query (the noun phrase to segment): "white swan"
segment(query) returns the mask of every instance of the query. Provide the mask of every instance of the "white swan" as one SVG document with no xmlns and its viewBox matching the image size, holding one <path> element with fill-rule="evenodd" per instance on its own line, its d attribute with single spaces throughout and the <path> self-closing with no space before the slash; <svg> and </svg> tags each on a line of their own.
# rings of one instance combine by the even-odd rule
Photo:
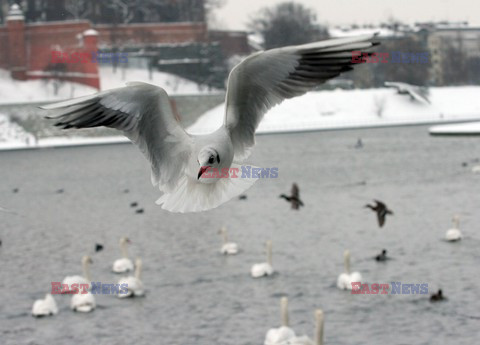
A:
<svg viewBox="0 0 480 345">
<path fill-rule="evenodd" d="M 140 258 L 137 258 L 135 263 L 136 267 L 135 272 L 135 276 L 130 276 L 119 280 L 120 288 L 122 284 L 127 284 L 127 293 L 123 294 L 119 293 L 117 297 L 121 298 L 139 296 L 144 296 L 144 288 L 143 284 L 141 280 L 141 276 L 142 262 Z"/>
<path fill-rule="evenodd" d="M 233 255 L 237 254 L 239 249 L 237 244 L 233 242 L 228 242 L 228 238 L 227 231 L 225 227 L 222 227 L 219 232 L 222 236 L 223 240 L 223 244 L 220 250 L 221 254 L 228 255 Z"/>
<path fill-rule="evenodd" d="M 45 299 L 40 299 L 35 301 L 32 308 L 32 315 L 36 317 L 50 316 L 58 313 L 58 308 L 56 303 L 52 295 L 47 293 Z"/>
<path fill-rule="evenodd" d="M 120 246 L 122 254 L 123 257 L 114 261 L 112 269 L 114 273 L 124 273 L 129 271 L 133 271 L 134 267 L 133 263 L 128 257 L 127 248 L 127 244 L 132 242 L 127 238 L 123 236 L 120 240 Z"/>
<path fill-rule="evenodd" d="M 89 290 L 88 292 L 84 294 L 80 292 L 72 296 L 71 303 L 70 305 L 71 309 L 77 312 L 89 312 L 93 311 L 96 307 L 95 299 L 93 295 Z"/>
<path fill-rule="evenodd" d="M 78 275 L 70 276 L 65 277 L 62 282 L 62 288 L 64 283 L 68 286 L 68 291 L 65 291 L 62 289 L 62 293 L 68 293 L 72 291 L 71 288 L 73 283 L 74 284 L 78 284 L 78 288 L 80 289 L 81 284 L 87 284 L 88 286 L 88 290 L 90 290 L 91 286 L 91 279 L 90 275 L 89 264 L 93 263 L 92 259 L 88 256 L 83 256 L 82 259 L 82 266 L 83 276 Z"/>
<path fill-rule="evenodd" d="M 269 329 L 266 334 L 264 345 L 283 345 L 290 344 L 289 341 L 295 337 L 294 331 L 289 327 L 288 308 L 288 301 L 287 297 L 281 297 L 281 315 L 282 323 L 281 327 Z"/>
<path fill-rule="evenodd" d="M 476 174 L 480 173 L 480 165 L 475 165 L 477 166 L 473 166 L 471 170 L 472 172 Z"/>
<path fill-rule="evenodd" d="M 454 227 L 450 229 L 446 232 L 445 239 L 448 241 L 457 241 L 461 239 L 462 237 L 462 235 L 459 229 L 459 216 L 457 215 L 456 214 L 453 218 Z"/>
<path fill-rule="evenodd" d="M 323 311 L 319 309 L 315 311 L 316 326 L 315 333 L 315 341 L 313 341 L 307 336 L 295 337 L 289 340 L 285 345 L 323 345 L 323 340 L 324 318 Z"/>
<path fill-rule="evenodd" d="M 354 272 L 350 273 L 350 254 L 349 250 L 345 250 L 344 255 L 344 259 L 345 273 L 340 274 L 337 280 L 337 288 L 345 290 L 345 289 L 350 290 L 352 290 L 352 282 L 361 282 L 362 277 L 360 273 L 358 272 Z"/>
<path fill-rule="evenodd" d="M 263 263 L 255 264 L 251 267 L 251 275 L 254 279 L 255 278 L 272 275 L 274 272 L 274 270 L 272 266 L 272 242 L 267 240 L 266 244 L 267 256 L 267 262 Z"/>
</svg>

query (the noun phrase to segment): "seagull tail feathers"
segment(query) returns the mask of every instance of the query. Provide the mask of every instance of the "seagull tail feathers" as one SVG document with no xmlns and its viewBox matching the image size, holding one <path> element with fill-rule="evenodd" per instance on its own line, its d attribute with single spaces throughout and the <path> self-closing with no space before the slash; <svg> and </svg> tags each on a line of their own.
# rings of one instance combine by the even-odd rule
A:
<svg viewBox="0 0 480 345">
<path fill-rule="evenodd" d="M 227 178 L 220 178 L 217 182 L 210 184 L 197 183 L 186 176 L 182 177 L 176 187 L 172 190 L 163 194 L 156 202 L 159 205 L 164 209 L 171 212 L 184 213 L 207 211 L 215 208 L 235 197 L 243 193 L 247 190 L 259 179 L 255 177 L 245 177 L 240 174 L 235 177 L 231 176 Z M 242 171 L 240 166 L 236 164 L 232 164 L 231 168 L 237 168 Z"/>
</svg>

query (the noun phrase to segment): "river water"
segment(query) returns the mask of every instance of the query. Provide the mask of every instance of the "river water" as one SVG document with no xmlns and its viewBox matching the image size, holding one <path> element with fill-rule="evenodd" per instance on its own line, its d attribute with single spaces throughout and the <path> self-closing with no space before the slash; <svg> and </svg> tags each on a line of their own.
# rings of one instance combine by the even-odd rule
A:
<svg viewBox="0 0 480 345">
<path fill-rule="evenodd" d="M 160 193 L 151 186 L 148 164 L 131 144 L 6 152 L 0 152 L 0 206 L 17 213 L 0 212 L 0 344 L 88 344 L 245 345 L 262 344 L 267 330 L 280 325 L 279 300 L 284 295 L 289 297 L 291 327 L 299 334 L 313 335 L 315 308 L 321 308 L 325 314 L 325 344 L 477 344 L 480 335 L 479 268 L 480 176 L 470 172 L 480 154 L 479 138 L 431 138 L 425 126 L 258 136 L 255 150 L 248 162 L 257 166 L 278 168 L 279 178 L 260 180 L 247 192 L 247 200 L 233 200 L 215 210 L 198 214 L 169 214 L 154 204 Z M 144 263 L 143 280 L 148 293 L 144 298 L 121 300 L 111 295 L 96 295 L 97 309 L 91 314 L 76 314 L 69 309 L 70 296 L 54 295 L 60 310 L 55 317 L 36 319 L 30 316 L 32 302 L 49 292 L 51 281 L 61 281 L 65 275 L 81 274 L 80 260 L 83 254 L 90 254 L 94 261 L 91 267 L 93 281 L 116 282 L 120 277 L 110 272 L 113 261 L 121 256 L 118 241 L 123 234 L 132 240 L 129 251 L 131 257 L 141 257 Z M 336 277 L 343 272 L 343 249 L 350 249 L 353 270 L 361 272 L 364 281 L 370 283 L 427 283 L 431 294 L 441 287 L 449 300 L 439 303 L 429 303 L 429 295 L 354 295 L 336 288 Z M 264 244 L 269 238 L 273 243 L 273 264 L 278 273 L 271 277 L 255 280 L 248 275 L 252 264 L 265 261 Z M 374 214 L 363 206 L 375 198 L 384 201 L 394 212 L 382 229 L 378 228 Z M 217 231 L 223 225 L 227 226 L 230 239 L 239 244 L 242 252 L 236 256 L 224 257 L 218 253 L 222 240 Z M 292 182 L 298 183 L 305 207 L 298 211 L 292 211 L 279 194 L 289 192 Z M 460 243 L 446 243 L 443 238 L 457 212 L 464 238 Z M 392 259 L 383 264 L 372 260 L 384 247 Z M 137 202 L 145 213 L 137 215 L 130 202 Z M 102 243 L 106 249 L 94 254 L 94 243 Z M 363 138 L 363 149 L 353 148 L 358 138 Z"/>
</svg>

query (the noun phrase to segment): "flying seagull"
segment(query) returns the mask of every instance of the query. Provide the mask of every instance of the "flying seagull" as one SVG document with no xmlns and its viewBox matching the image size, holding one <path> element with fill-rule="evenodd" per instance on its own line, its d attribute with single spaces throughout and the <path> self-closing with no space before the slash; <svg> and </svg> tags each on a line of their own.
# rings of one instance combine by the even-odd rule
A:
<svg viewBox="0 0 480 345">
<path fill-rule="evenodd" d="M 255 183 L 257 178 L 241 178 L 233 172 L 226 177 L 213 173 L 234 168 L 241 170 L 239 163 L 249 155 L 255 143 L 254 137 L 256 128 L 267 111 L 284 100 L 301 95 L 330 79 L 352 69 L 352 51 L 365 51 L 378 44 L 372 41 L 376 35 L 363 35 L 355 37 L 334 39 L 296 46 L 285 47 L 254 53 L 235 66 L 229 75 L 226 96 L 226 108 L 223 126 L 211 134 L 195 136 L 186 133 L 174 116 L 167 93 L 161 87 L 139 82 L 130 82 L 124 87 L 105 91 L 92 95 L 40 107 L 51 111 L 48 117 L 56 120 L 55 125 L 65 129 L 105 126 L 120 130 L 139 147 L 151 164 L 152 182 L 164 193 L 156 202 L 170 212 L 197 212 L 212 209 L 243 193 Z"/>
<path fill-rule="evenodd" d="M 300 200 L 299 195 L 299 189 L 297 184 L 293 183 L 290 196 L 283 194 L 280 195 L 280 198 L 284 198 L 287 201 L 291 203 L 291 208 L 297 210 L 298 210 L 300 206 L 304 206 L 303 202 Z"/>
<path fill-rule="evenodd" d="M 387 214 L 393 215 L 393 212 L 387 208 L 387 206 L 383 202 L 376 200 L 374 200 L 376 204 L 373 206 L 369 204 L 365 205 L 366 208 L 370 208 L 372 210 L 376 212 L 379 226 L 383 227 L 386 217 Z"/>
<path fill-rule="evenodd" d="M 415 100 L 421 103 L 426 103 L 430 104 L 430 101 L 427 96 L 428 90 L 417 86 L 406 83 L 400 82 L 384 82 L 385 86 L 395 88 L 399 94 L 404 95 L 410 95 L 411 100 Z"/>
</svg>

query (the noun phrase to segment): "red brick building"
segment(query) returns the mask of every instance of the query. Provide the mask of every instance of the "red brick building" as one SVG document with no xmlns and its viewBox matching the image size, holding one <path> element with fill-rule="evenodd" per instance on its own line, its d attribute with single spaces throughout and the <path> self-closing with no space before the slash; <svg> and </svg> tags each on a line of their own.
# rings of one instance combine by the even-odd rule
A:
<svg viewBox="0 0 480 345">
<path fill-rule="evenodd" d="M 6 18 L 6 25 L 0 27 L 0 68 L 9 70 L 13 78 L 21 80 L 44 78 L 52 78 L 72 81 L 88 85 L 96 88 L 100 87 L 97 63 L 91 61 L 79 63 L 66 63 L 61 66 L 52 63 L 52 52 L 57 51 L 65 52 L 68 57 L 75 53 L 84 54 L 90 54 L 97 51 L 99 47 L 118 47 L 127 46 L 140 48 L 149 44 L 175 43 L 208 42 L 212 38 L 221 43 L 225 56 L 242 53 L 249 53 L 246 34 L 236 33 L 234 38 L 225 32 L 213 32 L 210 39 L 206 22 L 154 23 L 107 25 L 103 24 L 93 25 L 87 20 L 48 22 L 26 23 L 22 10 L 16 5 L 12 5 Z"/>
</svg>

